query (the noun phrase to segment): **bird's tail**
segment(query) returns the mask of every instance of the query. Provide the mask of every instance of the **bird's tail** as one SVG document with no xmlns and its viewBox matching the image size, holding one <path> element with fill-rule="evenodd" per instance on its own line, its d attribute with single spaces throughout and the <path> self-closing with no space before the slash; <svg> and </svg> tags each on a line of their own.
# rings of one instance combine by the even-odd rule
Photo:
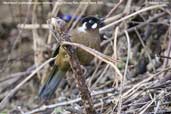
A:
<svg viewBox="0 0 171 114">
<path fill-rule="evenodd" d="M 39 95 L 40 98 L 46 100 L 50 98 L 55 92 L 60 82 L 65 74 L 65 72 L 57 68 L 56 64 L 53 68 L 51 73 L 50 74 L 48 79 L 42 87 L 40 88 Z"/>
</svg>

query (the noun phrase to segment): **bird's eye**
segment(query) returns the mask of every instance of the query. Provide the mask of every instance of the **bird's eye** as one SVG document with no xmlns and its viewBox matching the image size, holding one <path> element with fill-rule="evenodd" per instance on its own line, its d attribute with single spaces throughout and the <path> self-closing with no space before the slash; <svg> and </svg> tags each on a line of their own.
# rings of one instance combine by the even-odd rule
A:
<svg viewBox="0 0 171 114">
<path fill-rule="evenodd" d="M 92 23 L 94 21 L 90 20 L 89 19 L 89 23 Z"/>
<path fill-rule="evenodd" d="M 61 24 L 60 23 L 59 19 L 58 21 L 56 21 L 57 24 Z"/>
</svg>

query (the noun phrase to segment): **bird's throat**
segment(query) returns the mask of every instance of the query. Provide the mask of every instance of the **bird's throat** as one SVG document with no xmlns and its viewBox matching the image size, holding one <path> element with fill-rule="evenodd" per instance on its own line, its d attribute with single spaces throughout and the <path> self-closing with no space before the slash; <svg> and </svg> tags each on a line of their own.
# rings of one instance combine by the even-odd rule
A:
<svg viewBox="0 0 171 114">
<path fill-rule="evenodd" d="M 87 28 L 86 25 L 86 24 L 85 22 L 82 26 L 77 28 L 78 32 L 84 32 L 85 33 Z"/>
</svg>

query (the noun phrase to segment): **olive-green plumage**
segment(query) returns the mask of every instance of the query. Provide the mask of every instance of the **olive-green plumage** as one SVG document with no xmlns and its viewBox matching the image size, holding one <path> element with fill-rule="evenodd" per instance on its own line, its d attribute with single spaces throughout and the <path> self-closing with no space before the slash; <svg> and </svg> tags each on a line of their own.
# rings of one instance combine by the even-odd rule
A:
<svg viewBox="0 0 171 114">
<path fill-rule="evenodd" d="M 59 84 L 59 83 L 63 77 L 70 68 L 69 60 L 69 56 L 63 48 L 62 46 L 61 46 L 57 55 L 55 62 L 55 64 L 50 74 L 48 79 L 45 83 L 41 89 L 39 93 L 39 97 L 45 99 L 47 99 L 51 97 L 54 93 L 56 89 Z M 70 32 L 71 36 L 71 41 L 77 43 L 82 44 L 93 49 L 100 51 L 100 38 L 98 28 L 97 29 L 82 31 L 78 31 L 78 29 L 74 29 L 74 30 Z M 84 65 L 88 64 L 94 57 L 85 51 L 79 48 L 77 48 L 76 51 L 76 53 L 81 64 Z"/>
</svg>

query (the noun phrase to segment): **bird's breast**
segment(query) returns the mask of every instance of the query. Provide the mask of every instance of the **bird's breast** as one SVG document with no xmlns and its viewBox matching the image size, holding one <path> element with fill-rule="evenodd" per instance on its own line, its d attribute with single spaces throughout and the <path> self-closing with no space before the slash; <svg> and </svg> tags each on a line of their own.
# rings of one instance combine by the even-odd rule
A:
<svg viewBox="0 0 171 114">
<path fill-rule="evenodd" d="M 95 32 L 80 32 L 74 31 L 72 32 L 71 33 L 71 40 L 72 42 L 82 44 L 86 46 L 96 50 L 99 51 L 100 51 L 100 37 L 98 31 L 97 34 L 95 30 Z M 77 49 L 77 55 L 81 63 L 82 64 L 86 64 L 90 63 L 90 62 L 94 57 L 90 54 L 82 49 L 78 48 Z"/>
</svg>

